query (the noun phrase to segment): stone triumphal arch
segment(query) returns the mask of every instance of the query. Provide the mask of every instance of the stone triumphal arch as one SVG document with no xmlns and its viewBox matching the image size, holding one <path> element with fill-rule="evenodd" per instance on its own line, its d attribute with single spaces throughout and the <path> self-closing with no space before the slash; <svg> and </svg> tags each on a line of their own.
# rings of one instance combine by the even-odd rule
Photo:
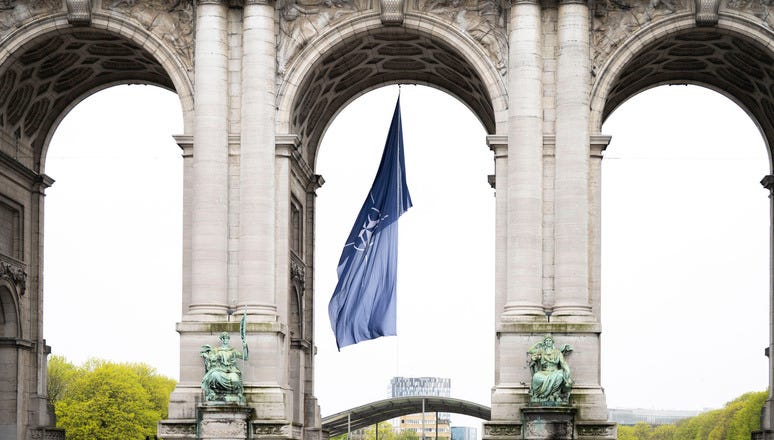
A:
<svg viewBox="0 0 774 440">
<path fill-rule="evenodd" d="M 47 145 L 59 121 L 80 100 L 102 88 L 121 83 L 148 83 L 177 91 L 184 115 L 184 132 L 176 137 L 184 156 L 183 318 L 177 327 L 180 337 L 180 382 L 172 396 L 168 420 L 159 424 L 162 438 L 196 438 L 200 415 L 202 367 L 198 349 L 220 331 L 239 331 L 233 310 L 248 309 L 247 336 L 252 355 L 244 370 L 250 438 L 295 439 L 325 437 L 314 392 L 313 275 L 315 191 L 324 181 L 313 168 L 321 136 L 336 113 L 359 95 L 382 85 L 406 82 L 426 84 L 449 92 L 467 105 L 484 125 L 495 162 L 496 218 L 496 336 L 495 384 L 491 396 L 491 418 L 483 430 L 486 439 L 549 438 L 613 439 L 616 426 L 607 422 L 605 395 L 600 382 L 600 161 L 610 138 L 599 131 L 604 119 L 621 103 L 642 90 L 666 83 L 692 83 L 715 89 L 737 102 L 756 122 L 769 146 L 774 138 L 774 15 L 766 0 L 277 0 L 3 0 L 0 4 L 0 361 L 0 439 L 58 438 L 45 392 L 47 345 L 42 331 L 44 193 L 54 181 L 44 173 Z M 567 426 L 544 427 L 523 417 L 529 402 L 526 351 L 543 333 L 550 333 L 574 347 L 573 417 Z M 758 438 L 774 438 L 774 398 L 766 404 Z M 763 178 L 765 189 L 774 190 L 774 177 Z"/>
</svg>

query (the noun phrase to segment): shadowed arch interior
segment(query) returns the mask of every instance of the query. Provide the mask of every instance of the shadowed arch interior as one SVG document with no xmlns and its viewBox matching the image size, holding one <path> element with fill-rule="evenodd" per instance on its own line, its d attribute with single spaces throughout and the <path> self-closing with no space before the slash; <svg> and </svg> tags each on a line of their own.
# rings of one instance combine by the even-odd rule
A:
<svg viewBox="0 0 774 440">
<path fill-rule="evenodd" d="M 364 93 L 379 86 L 400 83 L 423 84 L 446 91 L 461 100 L 480 120 L 488 133 L 495 133 L 495 117 L 491 99 L 482 79 L 457 51 L 445 43 L 402 29 L 385 28 L 369 34 L 342 42 L 317 62 L 301 87 L 292 109 L 291 125 L 302 140 L 302 144 L 313 146 L 308 153 L 309 163 L 315 163 L 316 149 L 328 124 L 343 106 Z"/>
<path fill-rule="evenodd" d="M 132 42 L 104 31 L 92 29 L 68 29 L 32 41 L 20 49 L 19 55 L 8 60 L 0 69 L 0 127 L 10 139 L 31 147 L 36 169 L 40 169 L 44 146 L 49 132 L 63 114 L 89 92 L 118 83 L 138 83 L 155 85 L 174 91 L 172 81 L 160 63 L 146 50 Z"/>
<path fill-rule="evenodd" d="M 688 31 L 666 37 L 648 46 L 623 69 L 611 87 L 603 112 L 603 121 L 615 109 L 630 97 L 646 89 L 665 84 L 694 84 L 708 87 L 721 93 L 740 104 L 757 123 L 770 146 L 774 137 L 774 56 L 758 43 L 717 29 L 693 29 Z"/>
</svg>

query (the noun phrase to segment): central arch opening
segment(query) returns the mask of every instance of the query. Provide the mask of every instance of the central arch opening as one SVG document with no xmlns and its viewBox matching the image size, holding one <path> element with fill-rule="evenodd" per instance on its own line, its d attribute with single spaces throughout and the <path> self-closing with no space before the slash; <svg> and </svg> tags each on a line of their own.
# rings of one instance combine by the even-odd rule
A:
<svg viewBox="0 0 774 440">
<path fill-rule="evenodd" d="M 488 405 L 494 377 L 494 193 L 486 177 L 493 173 L 494 158 L 486 145 L 486 132 L 474 114 L 457 99 L 439 90 L 421 86 L 390 86 L 366 93 L 343 109 L 327 129 L 317 158 L 316 172 L 324 176 L 326 183 L 317 191 L 316 210 L 315 308 L 316 324 L 316 393 L 324 416 L 388 397 L 390 379 L 397 376 L 412 377 L 426 376 L 451 378 L 451 396 Z M 344 243 L 373 181 L 383 149 L 396 99 L 400 94 L 403 121 L 407 180 L 414 204 L 399 220 L 397 336 L 363 342 L 337 351 L 327 312 L 328 302 L 337 282 L 336 268 Z M 481 421 L 453 414 L 451 423 L 479 427 Z"/>
</svg>

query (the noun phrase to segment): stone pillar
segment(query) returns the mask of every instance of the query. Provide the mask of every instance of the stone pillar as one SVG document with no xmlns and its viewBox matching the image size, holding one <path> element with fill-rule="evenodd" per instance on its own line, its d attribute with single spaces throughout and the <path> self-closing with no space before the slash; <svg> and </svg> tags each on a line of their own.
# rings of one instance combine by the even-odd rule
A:
<svg viewBox="0 0 774 440">
<path fill-rule="evenodd" d="M 507 136 L 491 135 L 487 137 L 487 144 L 494 154 L 495 169 L 494 184 L 496 203 L 495 234 L 495 316 L 499 318 L 503 313 L 507 295 L 507 227 L 508 223 L 507 198 L 507 170 L 508 141 Z M 495 366 L 499 363 L 499 342 L 496 340 L 495 359 Z M 495 370 L 495 383 L 499 383 L 499 369 Z"/>
<path fill-rule="evenodd" d="M 510 9 L 509 58 L 508 83 L 509 97 L 507 205 L 507 295 L 502 316 L 503 321 L 545 320 L 542 298 L 542 126 L 543 115 L 542 98 L 541 9 L 536 0 L 517 0 Z"/>
<path fill-rule="evenodd" d="M 183 270 L 182 271 L 182 314 L 185 315 L 188 311 L 191 304 L 191 277 L 192 273 L 191 242 L 192 212 L 193 193 L 192 188 L 194 180 L 193 157 L 193 136 L 187 135 L 177 135 L 173 137 L 182 150 L 183 164 L 183 219 L 182 244 L 183 248 L 182 257 Z"/>
<path fill-rule="evenodd" d="M 754 432 L 752 438 L 756 440 L 770 440 L 774 438 L 774 361 L 772 358 L 774 355 L 774 175 L 767 175 L 761 181 L 762 186 L 769 191 L 770 207 L 770 264 L 771 268 L 770 273 L 770 332 L 769 345 L 765 351 L 769 364 L 769 395 L 761 414 L 761 431 Z"/>
<path fill-rule="evenodd" d="M 265 0 L 246 0 L 243 11 L 242 66 L 240 187 L 239 250 L 239 295 L 237 309 L 247 307 L 248 313 L 260 321 L 273 322 L 277 320 L 277 304 L 275 293 L 275 167 L 274 117 L 276 49 L 274 26 L 274 7 Z"/>
<path fill-rule="evenodd" d="M 557 28 L 559 52 L 557 64 L 555 182 L 555 302 L 552 317 L 558 317 L 563 321 L 593 321 L 589 295 L 589 97 L 590 90 L 589 17 L 589 7 L 581 0 L 562 0 L 559 7 Z"/>
<path fill-rule="evenodd" d="M 590 269 L 589 280 L 589 286 L 592 310 L 596 321 L 601 322 L 601 166 L 603 154 L 612 137 L 603 135 L 591 136 L 590 150 L 589 186 L 590 220 L 589 241 L 591 248 L 589 265 Z"/>
<path fill-rule="evenodd" d="M 227 5 L 217 0 L 206 0 L 198 2 L 196 19 L 195 70 L 196 86 L 194 91 L 195 109 L 194 123 L 193 189 L 191 237 L 191 302 L 184 321 L 221 321 L 226 315 L 227 305 L 228 165 L 228 140 Z"/>
<path fill-rule="evenodd" d="M 520 410 L 528 401 L 528 388 L 523 367 L 531 324 L 547 322 L 542 299 L 543 254 L 542 243 L 543 189 L 543 75 L 541 7 L 537 0 L 514 0 L 511 5 L 509 16 L 509 60 L 508 77 L 509 103 L 507 149 L 495 143 L 507 140 L 490 138 L 490 146 L 496 153 L 497 225 L 496 319 L 497 335 L 496 344 L 495 385 L 492 395 L 492 421 L 485 426 L 485 439 L 520 431 Z"/>
</svg>

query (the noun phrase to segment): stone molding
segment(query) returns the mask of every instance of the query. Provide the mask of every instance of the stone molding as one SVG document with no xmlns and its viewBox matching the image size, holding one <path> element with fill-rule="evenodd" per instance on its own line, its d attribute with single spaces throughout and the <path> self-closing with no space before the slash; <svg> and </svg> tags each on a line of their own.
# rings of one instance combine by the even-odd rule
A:
<svg viewBox="0 0 774 440">
<path fill-rule="evenodd" d="M 583 323 L 545 322 L 526 323 L 510 322 L 502 322 L 497 324 L 496 329 L 497 333 L 513 333 L 544 334 L 548 333 L 557 334 L 576 334 L 580 333 L 593 334 L 600 334 L 602 329 L 600 323 Z"/>
<path fill-rule="evenodd" d="M 34 440 L 65 440 L 65 432 L 63 429 L 50 427 L 33 429 L 32 429 L 30 433 L 30 438 Z"/>
<path fill-rule="evenodd" d="M 254 421 L 252 424 L 252 433 L 255 438 L 291 438 L 292 428 L 290 424 L 284 423 L 258 422 Z"/>
<path fill-rule="evenodd" d="M 501 439 L 518 439 L 521 437 L 522 423 L 519 422 L 515 423 L 507 422 L 509 423 L 495 423 L 490 422 L 484 423 L 483 430 L 483 439 L 490 439 L 494 438 Z"/>
<path fill-rule="evenodd" d="M 617 425 L 612 422 L 576 422 L 577 439 L 582 440 L 615 440 L 617 437 Z"/>
</svg>

